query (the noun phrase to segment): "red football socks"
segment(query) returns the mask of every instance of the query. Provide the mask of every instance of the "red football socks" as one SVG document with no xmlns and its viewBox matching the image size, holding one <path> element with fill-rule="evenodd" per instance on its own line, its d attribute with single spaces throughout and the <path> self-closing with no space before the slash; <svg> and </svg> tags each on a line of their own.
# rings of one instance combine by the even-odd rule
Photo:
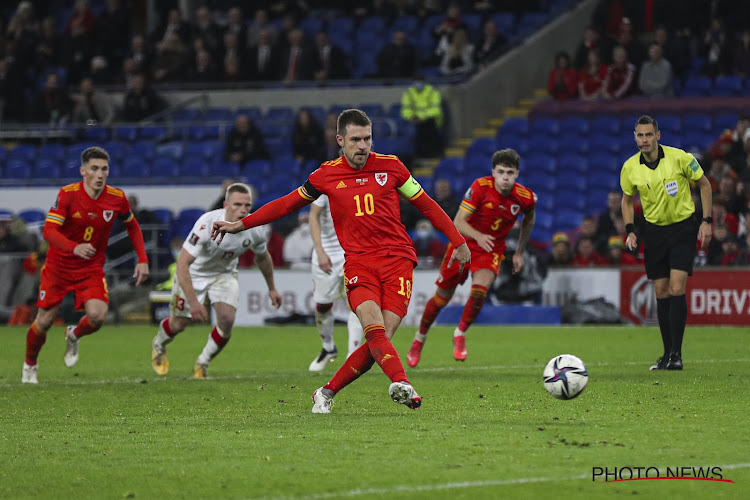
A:
<svg viewBox="0 0 750 500">
<path fill-rule="evenodd" d="M 461 332 L 466 332 L 476 319 L 484 304 L 488 288 L 478 285 L 472 285 L 470 292 L 470 296 L 464 308 L 458 327 Z"/>
<path fill-rule="evenodd" d="M 420 323 L 419 330 L 420 334 L 426 335 L 441 310 L 447 303 L 445 299 L 436 293 L 426 304 Z"/>
<path fill-rule="evenodd" d="M 41 331 L 37 325 L 36 321 L 34 321 L 28 331 L 26 345 L 26 355 L 25 360 L 27 365 L 32 366 L 36 365 L 39 352 L 46 341 L 46 333 L 41 332 Z"/>
<path fill-rule="evenodd" d="M 367 340 L 365 345 L 369 346 L 370 351 L 374 359 L 392 382 L 408 382 L 403 365 L 395 348 L 386 335 L 384 325 L 378 324 L 373 324 L 364 328 L 364 335 Z"/>
<path fill-rule="evenodd" d="M 84 315 L 81 319 L 78 324 L 73 331 L 76 338 L 80 338 L 83 336 L 91 334 L 98 330 L 98 329 L 91 324 L 87 315 Z"/>
<path fill-rule="evenodd" d="M 333 377 L 323 388 L 331 389 L 335 394 L 365 373 L 372 367 L 375 361 L 370 351 L 368 344 L 364 343 L 357 348 L 345 361 L 341 368 L 337 371 Z"/>
</svg>

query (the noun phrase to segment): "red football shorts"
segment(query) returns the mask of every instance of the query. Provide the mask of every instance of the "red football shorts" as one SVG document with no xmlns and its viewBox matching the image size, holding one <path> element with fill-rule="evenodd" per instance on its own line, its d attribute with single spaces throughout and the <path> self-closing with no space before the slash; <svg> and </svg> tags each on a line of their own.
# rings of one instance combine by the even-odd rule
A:
<svg viewBox="0 0 750 500">
<path fill-rule="evenodd" d="M 97 299 L 109 304 L 107 284 L 103 269 L 83 269 L 74 276 L 57 274 L 50 270 L 48 266 L 44 266 L 42 269 L 38 300 L 36 304 L 39 308 L 49 309 L 60 305 L 67 294 L 73 290 L 75 297 L 75 310 L 83 310 L 85 302 L 92 299 Z"/>
<path fill-rule="evenodd" d="M 451 290 L 464 283 L 470 274 L 480 269 L 489 269 L 497 276 L 500 264 L 504 259 L 504 255 L 494 252 L 476 251 L 472 251 L 470 265 L 464 266 L 463 273 L 459 273 L 460 265 L 457 261 L 453 262 L 450 268 L 447 266 L 454 249 L 453 245 L 449 243 L 448 247 L 441 265 L 439 275 L 436 284 L 438 288 L 446 290 Z"/>
<path fill-rule="evenodd" d="M 391 256 L 375 259 L 350 259 L 345 262 L 344 269 L 347 297 L 351 310 L 355 311 L 359 305 L 368 300 L 376 302 L 382 310 L 388 310 L 403 318 L 407 312 L 412 290 L 414 262 L 407 258 L 400 256 Z"/>
</svg>

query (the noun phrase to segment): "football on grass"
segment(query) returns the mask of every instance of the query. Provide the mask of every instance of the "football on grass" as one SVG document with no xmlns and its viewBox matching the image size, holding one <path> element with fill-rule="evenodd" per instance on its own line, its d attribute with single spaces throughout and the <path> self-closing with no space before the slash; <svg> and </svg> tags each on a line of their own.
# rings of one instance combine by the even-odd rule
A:
<svg viewBox="0 0 750 500">
<path fill-rule="evenodd" d="M 543 373 L 544 384 L 545 388 L 549 394 L 558 399 L 566 400 L 575 398 L 581 394 L 587 386 L 588 378 L 588 373 L 585 365 L 582 360 L 575 356 L 570 354 L 562 354 L 551 359 L 547 364 Z"/>
</svg>

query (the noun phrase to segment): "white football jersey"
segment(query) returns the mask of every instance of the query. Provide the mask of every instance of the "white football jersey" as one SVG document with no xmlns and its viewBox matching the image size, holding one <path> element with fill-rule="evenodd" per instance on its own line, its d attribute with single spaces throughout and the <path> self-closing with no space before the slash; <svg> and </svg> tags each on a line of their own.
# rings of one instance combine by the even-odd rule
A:
<svg viewBox="0 0 750 500">
<path fill-rule="evenodd" d="M 343 257 L 344 251 L 339 242 L 333 223 L 328 196 L 323 194 L 316 199 L 313 204 L 323 209 L 320 215 L 321 237 L 321 243 L 324 250 L 333 261 L 338 257 Z M 317 258 L 317 253 L 313 251 L 312 256 L 314 265 L 318 265 Z"/>
<path fill-rule="evenodd" d="M 248 229 L 235 234 L 226 233 L 220 244 L 215 240 L 211 240 L 211 230 L 215 221 L 225 220 L 225 209 L 222 208 L 205 213 L 197 220 L 183 246 L 183 250 L 196 258 L 189 268 L 191 277 L 196 278 L 212 277 L 224 273 L 236 273 L 239 256 L 248 250 L 252 250 L 256 255 L 266 251 L 267 245 L 265 230 L 262 226 Z"/>
</svg>

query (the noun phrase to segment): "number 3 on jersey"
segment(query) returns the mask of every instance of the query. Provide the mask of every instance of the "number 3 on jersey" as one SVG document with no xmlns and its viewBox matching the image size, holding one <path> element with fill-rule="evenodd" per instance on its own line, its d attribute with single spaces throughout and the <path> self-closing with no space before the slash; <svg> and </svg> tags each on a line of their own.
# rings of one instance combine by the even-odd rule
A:
<svg viewBox="0 0 750 500">
<path fill-rule="evenodd" d="M 374 196 L 370 193 L 365 193 L 363 197 L 364 205 L 364 212 L 362 211 L 362 207 L 359 195 L 354 195 L 354 199 L 356 204 L 357 209 L 354 216 L 372 215 L 375 211 L 374 200 Z"/>
</svg>

